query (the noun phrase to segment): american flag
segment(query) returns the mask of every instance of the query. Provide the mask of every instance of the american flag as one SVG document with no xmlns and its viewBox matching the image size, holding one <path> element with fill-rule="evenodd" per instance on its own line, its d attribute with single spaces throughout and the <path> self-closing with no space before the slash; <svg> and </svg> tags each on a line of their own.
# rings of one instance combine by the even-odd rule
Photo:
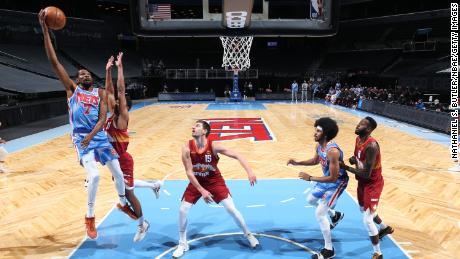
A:
<svg viewBox="0 0 460 259">
<path fill-rule="evenodd" d="M 171 19 L 171 5 L 169 4 L 150 4 L 149 7 L 150 18 L 154 20 L 164 20 Z"/>
</svg>

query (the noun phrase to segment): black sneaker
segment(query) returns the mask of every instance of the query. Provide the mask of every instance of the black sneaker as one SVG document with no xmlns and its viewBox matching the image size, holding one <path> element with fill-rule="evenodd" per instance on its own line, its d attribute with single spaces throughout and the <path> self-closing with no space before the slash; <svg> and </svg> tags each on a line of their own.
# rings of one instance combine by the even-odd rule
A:
<svg viewBox="0 0 460 259">
<path fill-rule="evenodd" d="M 395 231 L 394 230 L 391 226 L 387 226 L 386 228 L 382 229 L 381 228 L 378 234 L 379 235 L 379 239 L 381 239 L 386 236 L 386 235 L 391 234 Z"/>
<path fill-rule="evenodd" d="M 344 213 L 336 211 L 334 216 L 332 218 L 331 216 L 331 221 L 330 228 L 331 230 L 335 228 L 339 222 L 343 219 L 344 215 Z"/>
<path fill-rule="evenodd" d="M 382 254 L 374 253 L 372 257 L 372 259 L 383 259 L 383 255 Z"/>
<path fill-rule="evenodd" d="M 315 259 L 326 259 L 335 257 L 335 253 L 334 249 L 330 250 L 324 248 L 318 253 L 316 253 L 310 258 Z"/>
</svg>

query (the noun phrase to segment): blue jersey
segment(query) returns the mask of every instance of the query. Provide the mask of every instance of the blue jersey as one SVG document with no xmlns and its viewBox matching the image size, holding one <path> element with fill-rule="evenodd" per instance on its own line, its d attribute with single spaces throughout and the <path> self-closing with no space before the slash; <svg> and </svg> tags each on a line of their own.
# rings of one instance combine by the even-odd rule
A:
<svg viewBox="0 0 460 259">
<path fill-rule="evenodd" d="M 92 91 L 87 91 L 79 86 L 77 86 L 72 96 L 68 98 L 69 114 L 69 119 L 72 130 L 72 140 L 77 151 L 78 152 L 79 160 L 81 160 L 82 156 L 90 152 L 94 152 L 96 160 L 104 164 L 108 161 L 115 159 L 118 157 L 109 141 L 105 131 L 101 129 L 91 140 L 89 144 L 86 148 L 81 148 L 81 142 L 85 137 L 89 133 L 94 129 L 99 119 L 99 107 L 100 103 L 99 88 L 93 88 Z"/>
<path fill-rule="evenodd" d="M 332 142 L 328 142 L 324 151 L 320 145 L 318 145 L 317 149 L 317 153 L 319 157 L 320 163 L 322 167 L 323 173 L 324 176 L 328 176 L 330 175 L 329 166 L 329 162 L 327 158 L 327 154 L 328 152 L 331 148 L 335 148 L 339 150 L 340 154 L 339 161 L 343 161 L 343 153 L 336 143 Z M 343 181 L 348 182 L 348 177 L 347 173 L 345 169 L 339 169 L 339 176 L 337 180 L 337 182 L 331 183 L 318 183 L 318 184 L 330 187 L 341 184 Z"/>
<path fill-rule="evenodd" d="M 69 116 L 70 124 L 75 132 L 88 133 L 93 129 L 98 121 L 99 117 L 99 105 L 100 99 L 98 89 L 94 87 L 92 91 L 87 91 L 83 89 L 79 86 L 77 86 L 72 96 L 68 100 L 69 112 Z"/>
</svg>

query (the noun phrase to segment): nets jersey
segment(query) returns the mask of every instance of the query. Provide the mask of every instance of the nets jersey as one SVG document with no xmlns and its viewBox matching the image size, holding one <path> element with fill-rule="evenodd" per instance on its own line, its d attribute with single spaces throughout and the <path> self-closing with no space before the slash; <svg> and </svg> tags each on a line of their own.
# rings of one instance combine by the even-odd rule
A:
<svg viewBox="0 0 460 259">
<path fill-rule="evenodd" d="M 376 140 L 370 136 L 364 143 L 360 144 L 360 138 L 358 137 L 357 136 L 355 146 L 354 155 L 357 160 L 359 168 L 363 168 L 363 166 L 366 160 L 365 150 L 370 143 L 374 142 L 378 144 Z M 381 156 L 380 152 L 379 152 L 376 157 L 375 164 L 374 162 L 374 166 L 372 169 L 371 175 L 369 179 L 365 179 L 358 176 L 356 176 L 356 179 L 361 183 L 366 183 L 370 182 L 375 183 L 383 181 L 382 173 L 381 160 Z"/>
<path fill-rule="evenodd" d="M 99 117 L 99 107 L 100 99 L 99 95 L 98 88 L 93 88 L 92 91 L 87 91 L 83 89 L 79 86 L 77 86 L 72 96 L 68 99 L 69 113 L 69 118 L 70 124 L 75 131 L 85 133 L 89 133 L 93 129 L 97 122 Z"/>
<path fill-rule="evenodd" d="M 207 144 L 205 150 L 199 153 L 194 140 L 189 140 L 189 146 L 191 159 L 193 168 L 193 172 L 195 176 L 200 183 L 205 182 L 211 182 L 217 179 L 222 178 L 221 174 L 217 166 L 219 159 L 219 157 L 213 153 L 212 148 L 212 140 L 208 139 Z"/>
<path fill-rule="evenodd" d="M 339 150 L 340 154 L 339 161 L 343 161 L 343 153 L 342 151 L 335 142 L 328 142 L 325 149 L 323 149 L 319 144 L 317 148 L 317 153 L 319 158 L 323 173 L 324 176 L 329 176 L 330 174 L 329 166 L 329 162 L 327 158 L 327 154 L 328 152 L 331 148 L 335 148 Z M 322 185 L 326 185 L 329 187 L 340 184 L 344 181 L 348 182 L 348 176 L 347 172 L 343 169 L 339 169 L 339 176 L 336 182 L 332 183 L 318 183 Z"/>
<path fill-rule="evenodd" d="M 88 135 L 96 125 L 99 119 L 99 110 L 100 98 L 98 88 L 94 88 L 90 91 L 86 91 L 79 86 L 77 86 L 72 96 L 68 98 L 69 114 L 69 121 L 73 130 L 71 136 L 78 155 L 78 159 L 81 164 L 81 158 L 85 155 L 94 151 L 95 159 L 103 164 L 119 157 L 109 142 L 105 131 L 101 130 L 95 134 L 86 148 L 81 147 L 82 140 Z"/>
<path fill-rule="evenodd" d="M 105 129 L 108 135 L 109 140 L 119 155 L 120 155 L 126 152 L 129 144 L 129 136 L 128 129 L 123 130 L 115 128 L 114 124 L 113 123 L 114 116 L 111 116 L 107 121 L 105 125 Z"/>
</svg>

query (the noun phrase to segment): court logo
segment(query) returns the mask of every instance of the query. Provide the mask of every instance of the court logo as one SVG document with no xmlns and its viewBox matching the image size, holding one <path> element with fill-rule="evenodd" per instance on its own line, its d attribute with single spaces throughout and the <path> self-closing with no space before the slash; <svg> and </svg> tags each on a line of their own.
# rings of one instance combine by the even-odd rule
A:
<svg viewBox="0 0 460 259">
<path fill-rule="evenodd" d="M 209 137 L 216 141 L 220 141 L 229 140 L 249 138 L 252 141 L 274 141 L 275 139 L 274 134 L 270 130 L 268 126 L 264 121 L 263 118 L 210 118 L 206 119 L 202 119 L 209 123 L 211 127 L 211 133 Z"/>
</svg>

